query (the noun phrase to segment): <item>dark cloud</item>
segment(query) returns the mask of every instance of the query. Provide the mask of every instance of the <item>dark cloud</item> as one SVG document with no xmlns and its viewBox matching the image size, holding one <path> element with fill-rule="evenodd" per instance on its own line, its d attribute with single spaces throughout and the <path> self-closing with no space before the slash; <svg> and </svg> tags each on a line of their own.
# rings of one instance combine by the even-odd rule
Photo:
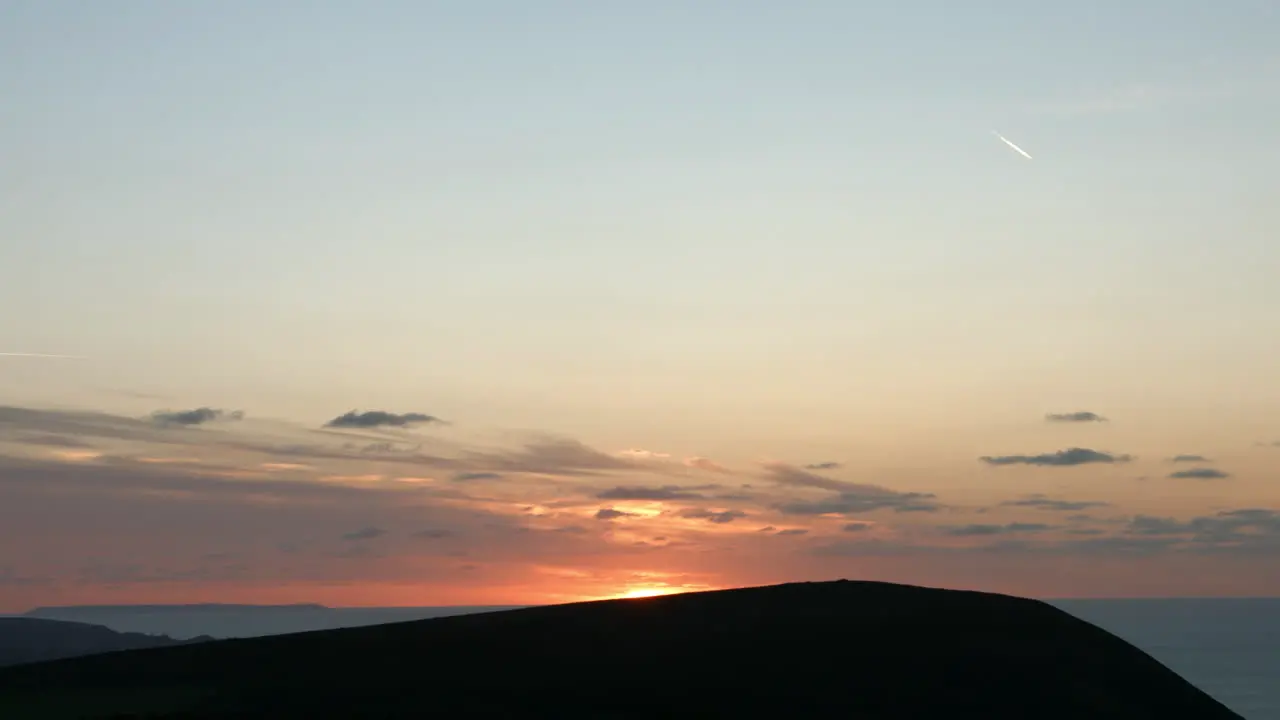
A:
<svg viewBox="0 0 1280 720">
<path fill-rule="evenodd" d="M 655 488 L 651 487 L 620 486 L 596 494 L 597 499 L 655 501 L 686 500 L 704 499 L 703 495 L 697 492 L 692 492 L 690 488 L 684 488 L 669 485 Z"/>
<path fill-rule="evenodd" d="M 595 518 L 599 520 L 611 520 L 623 517 L 633 516 L 636 514 L 609 508 L 602 508 L 595 513 Z"/>
<path fill-rule="evenodd" d="M 851 491 L 840 493 L 822 500 L 810 501 L 801 500 L 785 502 L 777 505 L 776 509 L 785 514 L 794 515 L 844 515 L 864 513 L 888 509 L 901 513 L 912 512 L 937 512 L 942 508 L 933 501 L 934 495 L 922 493 L 900 493 L 878 487 L 875 492 L 861 491 Z"/>
<path fill-rule="evenodd" d="M 718 511 L 714 511 L 703 509 L 686 509 L 679 512 L 680 517 L 691 519 L 704 519 L 717 524 L 724 524 L 732 522 L 733 520 L 748 517 L 745 512 L 733 510 Z"/>
<path fill-rule="evenodd" d="M 1033 495 L 1023 499 L 1003 502 L 1001 506 L 1029 507 L 1049 511 L 1060 511 L 1073 512 L 1093 508 L 1108 507 L 1110 503 L 1102 502 L 1055 500 L 1041 495 Z"/>
<path fill-rule="evenodd" d="M 1211 459 L 1204 456 L 1192 454 L 1182 454 L 1171 457 L 1168 461 L 1175 463 L 1195 463 L 1212 462 Z"/>
<path fill-rule="evenodd" d="M 869 530 L 874 527 L 874 523 L 856 522 L 845 524 L 842 528 L 842 532 L 861 532 Z"/>
<path fill-rule="evenodd" d="M 787 529 L 781 530 L 776 533 L 777 536 L 799 536 L 808 534 L 810 532 L 808 529 L 798 528 L 791 529 Z"/>
<path fill-rule="evenodd" d="M 1178 479 L 1220 479 L 1230 477 L 1229 474 L 1218 469 L 1205 467 L 1207 468 L 1195 468 L 1171 473 L 1168 477 Z"/>
<path fill-rule="evenodd" d="M 1050 413 L 1045 416 L 1047 421 L 1058 423 L 1076 423 L 1099 422 L 1106 422 L 1107 418 L 1101 416 L 1093 412 L 1085 411 L 1076 411 L 1078 412 L 1060 413 Z"/>
<path fill-rule="evenodd" d="M 826 461 L 824 462 L 812 463 L 804 466 L 805 469 L 812 470 L 832 470 L 842 468 L 842 463 L 831 461 Z"/>
<path fill-rule="evenodd" d="M 377 538 L 387 534 L 386 530 L 375 527 L 366 527 L 355 531 L 347 533 L 342 536 L 343 540 L 353 541 L 368 540 Z"/>
<path fill-rule="evenodd" d="M 975 524 L 945 527 L 941 528 L 944 534 L 952 536 L 986 536 L 1010 534 L 1043 532 L 1055 528 L 1051 525 L 1036 523 L 1020 523 L 1016 522 L 1002 525 L 988 524 Z"/>
<path fill-rule="evenodd" d="M 502 474 L 490 472 L 468 472 L 461 473 L 453 477 L 454 482 L 461 482 L 484 481 L 499 480 L 503 478 Z"/>
<path fill-rule="evenodd" d="M 228 411 L 206 407 L 202 407 L 183 411 L 156 411 L 152 413 L 151 418 L 156 424 L 165 425 L 195 426 L 218 420 L 241 420 L 244 416 L 243 411 Z"/>
<path fill-rule="evenodd" d="M 395 427 L 406 427 L 418 424 L 441 422 L 436 417 L 420 413 L 411 413 L 399 414 L 382 411 L 372 411 L 360 412 L 352 410 L 327 422 L 324 427 L 335 428 L 360 428 Z"/>
<path fill-rule="evenodd" d="M 456 535 L 453 531 L 441 529 L 428 529 L 413 533 L 412 537 L 430 540 L 435 540 L 448 538 Z"/>
<path fill-rule="evenodd" d="M 1112 454 L 1083 448 L 1070 448 L 1059 452 L 1034 455 L 985 456 L 978 459 L 988 464 L 1000 466 L 1018 464 L 1040 466 L 1073 466 L 1098 463 L 1124 463 L 1132 460 L 1132 456 Z"/>
</svg>

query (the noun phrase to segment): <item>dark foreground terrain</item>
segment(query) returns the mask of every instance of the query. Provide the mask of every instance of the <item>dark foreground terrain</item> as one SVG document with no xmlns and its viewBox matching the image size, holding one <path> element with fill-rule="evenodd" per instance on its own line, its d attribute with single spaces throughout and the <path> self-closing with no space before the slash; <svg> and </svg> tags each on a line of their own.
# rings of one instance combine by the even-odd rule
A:
<svg viewBox="0 0 1280 720">
<path fill-rule="evenodd" d="M 436 717 L 585 718 L 742 717 L 850 718 L 872 720 L 945 718 L 1115 720 L 1240 719 L 1236 715 L 1139 650 L 1107 632 L 1041 602 L 996 595 L 849 581 L 795 584 L 644 599 L 563 605 L 393 624 L 127 652 L 9 668 L 0 672 L 0 718 L 114 717 L 229 718 Z"/>
<path fill-rule="evenodd" d="M 121 633 L 102 626 L 84 623 L 19 617 L 0 618 L 0 667 L 18 664 L 38 662 L 108 652 L 180 645 L 184 642 L 167 637 L 137 633 Z M 206 638 L 195 638 L 189 642 L 198 642 Z"/>
</svg>

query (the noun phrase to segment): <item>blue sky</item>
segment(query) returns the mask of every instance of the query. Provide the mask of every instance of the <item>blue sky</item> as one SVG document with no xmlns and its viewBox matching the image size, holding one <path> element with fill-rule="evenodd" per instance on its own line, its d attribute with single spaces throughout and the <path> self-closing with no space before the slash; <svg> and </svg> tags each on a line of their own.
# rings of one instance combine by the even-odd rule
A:
<svg viewBox="0 0 1280 720">
<path fill-rule="evenodd" d="M 15 405 L 142 415 L 160 407 L 242 407 L 252 416 L 313 425 L 351 407 L 429 412 L 468 427 L 563 433 L 608 450 L 647 446 L 735 460 L 859 453 L 869 472 L 993 489 L 947 463 L 1027 441 L 1052 444 L 1036 421 L 1046 412 L 1095 407 L 1126 419 L 1125 449 L 1160 457 L 1191 443 L 1246 449 L 1280 437 L 1280 331 L 1275 167 L 1280 159 L 1280 7 L 1271 1 L 953 2 L 143 2 L 0 2 L 0 297 L 0 351 L 82 354 L 83 362 L 0 358 L 0 395 Z M 1249 506 L 1280 499 L 1263 478 L 1270 456 L 1229 495 Z M 1210 492 L 1169 510 L 1195 514 L 1215 497 Z M 1034 155 L 1030 162 L 1000 144 L 997 129 Z"/>
</svg>

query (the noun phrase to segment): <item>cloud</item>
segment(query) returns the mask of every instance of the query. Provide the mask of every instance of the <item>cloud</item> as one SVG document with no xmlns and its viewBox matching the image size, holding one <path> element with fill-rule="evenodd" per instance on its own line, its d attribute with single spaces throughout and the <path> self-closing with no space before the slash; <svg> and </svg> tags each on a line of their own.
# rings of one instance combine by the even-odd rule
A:
<svg viewBox="0 0 1280 720">
<path fill-rule="evenodd" d="M 984 456 L 978 459 L 988 464 L 1000 466 L 1018 464 L 1040 466 L 1073 466 L 1098 463 L 1125 463 L 1132 460 L 1132 456 L 1112 454 L 1083 448 L 1070 448 L 1058 452 L 1032 455 Z"/>
<path fill-rule="evenodd" d="M 1218 469 L 1204 467 L 1206 468 L 1195 468 L 1171 473 L 1168 477 L 1178 479 L 1221 479 L 1230 477 L 1229 474 Z"/>
<path fill-rule="evenodd" d="M 595 518 L 599 520 L 611 520 L 626 517 L 636 516 L 632 513 L 618 510 L 611 508 L 602 508 L 595 513 Z"/>
<path fill-rule="evenodd" d="M 31 433 L 18 436 L 14 439 L 23 444 L 72 449 L 92 449 L 95 445 L 71 436 L 43 433 Z"/>
<path fill-rule="evenodd" d="M 437 417 L 419 413 L 413 413 L 397 414 L 384 411 L 374 411 L 360 412 L 352 410 L 327 422 L 324 427 L 337 428 L 365 428 L 390 427 L 406 427 L 418 424 L 441 422 Z"/>
<path fill-rule="evenodd" d="M 366 527 L 355 531 L 347 533 L 342 536 L 343 540 L 353 541 L 368 540 L 377 538 L 387 534 L 386 530 L 375 527 Z"/>
<path fill-rule="evenodd" d="M 805 469 L 812 470 L 832 470 L 842 468 L 842 463 L 831 461 L 826 461 L 824 462 L 812 463 L 804 466 Z"/>
<path fill-rule="evenodd" d="M 748 517 L 745 512 L 734 510 L 714 511 L 703 509 L 685 509 L 679 513 L 680 517 L 690 519 L 704 519 L 716 524 L 726 524 L 738 519 Z"/>
<path fill-rule="evenodd" d="M 800 536 L 808 534 L 810 532 L 808 529 L 800 528 L 789 529 L 780 530 L 775 534 L 778 536 Z"/>
<path fill-rule="evenodd" d="M 1077 423 L 1100 422 L 1106 422 L 1107 418 L 1101 416 L 1093 412 L 1085 411 L 1076 411 L 1078 412 L 1060 413 L 1050 413 L 1045 415 L 1046 421 L 1057 423 Z"/>
<path fill-rule="evenodd" d="M 1126 530 L 1129 535 L 1157 537 L 1179 536 L 1182 540 L 1206 546 L 1226 545 L 1231 546 L 1264 546 L 1270 549 L 1280 550 L 1280 513 L 1273 510 L 1258 508 L 1245 508 L 1218 512 L 1209 516 L 1197 516 L 1185 521 L 1164 517 L 1137 515 L 1130 520 Z"/>
<path fill-rule="evenodd" d="M 1003 502 L 1001 506 L 1028 507 L 1049 511 L 1067 511 L 1074 512 L 1092 508 L 1106 507 L 1111 504 L 1104 502 L 1053 500 L 1042 495 L 1032 495 L 1023 499 Z"/>
<path fill-rule="evenodd" d="M 605 471 L 613 471 L 651 469 L 642 463 L 607 454 L 589 447 L 578 441 L 565 439 L 543 439 L 526 445 L 522 450 L 486 453 L 473 453 L 465 459 L 468 463 L 492 472 L 526 473 L 556 475 L 593 475 Z"/>
<path fill-rule="evenodd" d="M 15 433 L 21 435 L 33 433 L 52 434 L 78 438 L 110 439 L 130 441 L 146 441 L 162 443 L 189 442 L 190 438 L 177 439 L 176 435 L 167 432 L 153 421 L 124 417 L 97 412 L 36 409 L 0 406 L 0 436 Z"/>
<path fill-rule="evenodd" d="M 728 469 L 707 458 L 701 457 L 691 457 L 684 460 L 684 464 L 689 467 L 706 471 L 720 473 L 729 473 Z"/>
<path fill-rule="evenodd" d="M 793 500 L 776 504 L 776 509 L 785 514 L 796 515 L 840 515 L 870 512 L 889 508 L 897 512 L 934 512 L 940 509 L 932 493 L 899 492 L 879 486 L 846 482 L 814 474 L 798 468 L 779 463 L 770 463 L 765 466 L 767 478 L 777 484 L 787 487 L 827 490 L 834 493 L 826 498 L 818 500 Z"/>
<path fill-rule="evenodd" d="M 49 584 L 51 580 L 50 578 L 21 574 L 17 572 L 10 567 L 0 567 L 0 587 L 36 586 Z"/>
<path fill-rule="evenodd" d="M 942 508 L 929 501 L 931 494 L 905 493 L 880 496 L 865 496 L 854 493 L 841 493 L 836 496 L 819 501 L 792 501 L 779 504 L 776 509 L 785 514 L 794 515 L 845 515 L 871 512 L 884 509 L 891 509 L 898 513 L 913 512 L 936 512 Z"/>
<path fill-rule="evenodd" d="M 202 407 L 194 409 L 181 411 L 156 411 L 152 413 L 151 417 L 154 422 L 161 425 L 195 426 L 218 420 L 241 420 L 244 416 L 243 411 L 235 411 L 227 412 L 223 410 L 206 407 Z"/>
<path fill-rule="evenodd" d="M 872 486 L 860 486 L 856 484 L 820 475 L 783 463 L 771 462 L 764 465 L 766 478 L 776 484 L 790 487 L 811 488 L 835 491 L 853 490 Z"/>
<path fill-rule="evenodd" d="M 861 522 L 846 523 L 842 528 L 842 532 L 862 532 L 867 531 L 875 527 L 875 523 Z"/>
<path fill-rule="evenodd" d="M 1173 456 L 1169 460 L 1169 462 L 1176 463 L 1197 463 L 1212 462 L 1211 459 L 1204 456 L 1192 454 L 1181 454 Z"/>
<path fill-rule="evenodd" d="M 623 457 L 640 460 L 651 459 L 665 459 L 670 458 L 669 454 L 640 449 L 632 449 L 620 451 L 616 455 Z"/>
<path fill-rule="evenodd" d="M 467 472 L 460 473 L 452 478 L 454 482 L 465 482 L 484 481 L 499 480 L 503 478 L 502 474 L 490 472 Z"/>
<path fill-rule="evenodd" d="M 943 534 L 960 537 L 971 536 L 986 536 L 1010 534 L 1043 532 L 1054 528 L 1055 526 L 1037 523 L 1020 523 L 1016 522 L 1002 525 L 988 524 L 973 524 L 958 526 L 949 526 L 941 528 Z"/>
<path fill-rule="evenodd" d="M 436 540 L 452 537 L 456 534 L 450 530 L 438 529 L 428 529 L 413 533 L 412 537 L 430 540 Z"/>
<path fill-rule="evenodd" d="M 636 487 L 620 486 L 598 493 L 595 498 L 611 500 L 666 501 L 677 500 L 695 500 L 705 498 L 702 494 L 677 486 L 668 485 L 660 487 Z"/>
</svg>

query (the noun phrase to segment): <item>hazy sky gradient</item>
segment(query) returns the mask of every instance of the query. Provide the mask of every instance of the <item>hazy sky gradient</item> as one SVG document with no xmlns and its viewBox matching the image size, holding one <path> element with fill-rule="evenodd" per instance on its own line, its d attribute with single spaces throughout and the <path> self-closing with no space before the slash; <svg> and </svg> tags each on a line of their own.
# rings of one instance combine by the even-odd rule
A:
<svg viewBox="0 0 1280 720">
<path fill-rule="evenodd" d="M 399 561 L 272 560 L 252 549 L 290 542 L 282 531 L 235 529 L 238 517 L 270 512 L 235 494 L 207 537 L 141 519 L 169 512 L 151 489 L 144 503 L 119 469 L 157 455 L 156 437 L 126 442 L 79 426 L 50 431 L 50 418 L 101 412 L 122 423 L 162 409 L 243 408 L 248 419 L 216 424 L 269 450 L 242 456 L 187 429 L 172 455 L 229 468 L 257 467 L 281 449 L 258 433 L 305 437 L 348 409 L 424 412 L 452 423 L 409 431 L 502 454 L 541 434 L 576 440 L 609 456 L 630 448 L 712 460 L 733 472 L 692 469 L 727 487 L 769 485 L 767 463 L 841 462 L 830 478 L 936 495 L 945 513 L 887 513 L 876 539 L 901 544 L 916 524 L 937 530 L 919 543 L 957 543 L 937 527 L 988 523 L 977 510 L 1031 494 L 1108 503 L 1107 522 L 1071 526 L 1123 535 L 1136 514 L 1186 519 L 1239 509 L 1280 510 L 1280 374 L 1280 243 L 1280 51 L 1280 7 L 1273 0 L 1069 2 L 674 2 L 505 1 L 83 3 L 0 1 L 0 351 L 81 355 L 85 360 L 0 357 L 0 405 L 48 410 L 0 420 L 7 512 L 48 523 L 18 545 L 16 525 L 1 524 L 0 607 L 49 597 L 97 601 L 109 582 L 75 579 L 74 554 L 98 546 L 102 562 L 188 570 L 240 534 L 249 574 L 217 582 L 218 597 L 278 594 L 352 600 L 315 578 L 386 585 L 376 602 L 526 602 L 532 597 L 622 592 L 611 572 L 700 573 L 694 585 L 884 573 L 913 582 L 1065 593 L 1038 553 L 913 550 L 862 562 L 811 554 L 855 518 L 791 518 L 811 535 L 774 538 L 775 564 L 751 570 L 757 538 L 720 537 L 723 554 L 663 551 L 623 562 L 618 538 L 575 516 L 554 521 L 591 526 L 589 562 L 550 546 L 527 558 L 495 540 L 468 548 L 479 579 L 418 581 L 411 547 Z M 1075 569 L 1079 594 L 1280 594 L 1280 581 L 1259 579 L 1280 553 L 1280 519 L 1262 550 L 1183 550 L 1097 562 L 1061 551 L 1051 567 Z M 531 484 L 504 474 L 502 502 L 483 507 L 518 525 L 527 505 L 591 496 L 590 488 L 707 482 L 650 468 L 557 486 L 558 466 Z M 110 555 L 100 538 L 116 525 L 66 519 L 81 491 L 66 474 L 110 472 L 122 528 L 132 522 L 174 557 Z M 363 515 L 320 517 L 289 508 L 297 534 L 330 537 L 411 520 L 412 506 L 378 496 Z M 990 466 L 978 457 L 1059 452 L 1073 446 L 1134 456 L 1128 463 L 1060 467 Z M 1174 454 L 1205 454 L 1230 478 L 1168 478 Z M 347 476 L 381 474 L 373 460 L 331 458 L 290 478 L 315 485 L 335 462 Z M 68 458 L 29 441 L 43 431 L 93 444 L 98 460 Z M 646 538 L 677 525 L 694 535 L 742 525 L 684 518 L 674 502 Z M 197 579 L 128 585 L 137 597 L 211 594 Z M 539 561 L 605 574 L 595 582 L 525 577 Z M 720 503 L 773 525 L 781 496 Z M 1098 412 L 1107 423 L 1050 423 L 1045 413 Z M 1045 510 L 1003 507 L 998 522 L 1035 522 Z M 167 482 L 188 483 L 185 465 L 165 463 Z M 990 132 L 997 129 L 1036 157 L 1027 161 Z M 72 485 L 36 493 L 43 472 Z"/>
</svg>

